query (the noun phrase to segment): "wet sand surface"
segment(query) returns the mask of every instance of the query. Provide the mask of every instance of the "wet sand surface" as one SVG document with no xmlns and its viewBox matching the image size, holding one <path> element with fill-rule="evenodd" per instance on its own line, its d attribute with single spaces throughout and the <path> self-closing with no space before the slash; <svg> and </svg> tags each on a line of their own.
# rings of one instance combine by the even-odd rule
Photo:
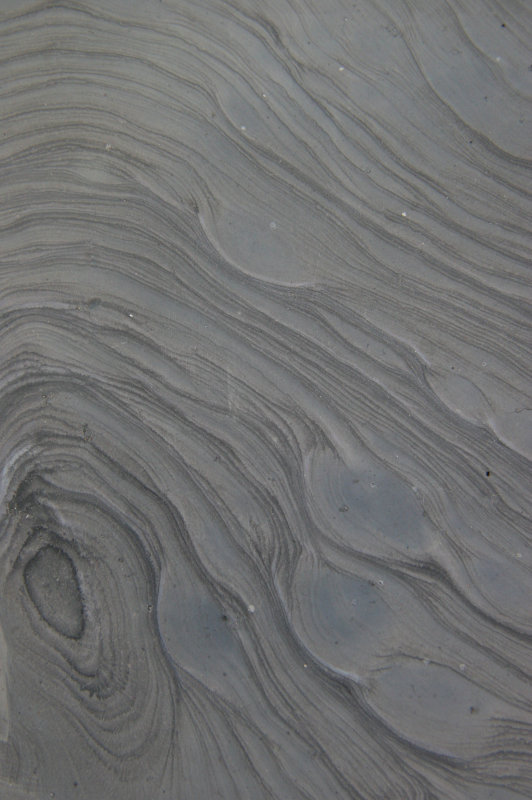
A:
<svg viewBox="0 0 532 800">
<path fill-rule="evenodd" d="M 523 800 L 532 796 L 532 616 L 530 455 L 532 451 L 530 351 L 532 8 L 519 0 L 234 0 L 2 0 L 0 8 L 0 470 L 0 798 L 71 800 Z"/>
</svg>

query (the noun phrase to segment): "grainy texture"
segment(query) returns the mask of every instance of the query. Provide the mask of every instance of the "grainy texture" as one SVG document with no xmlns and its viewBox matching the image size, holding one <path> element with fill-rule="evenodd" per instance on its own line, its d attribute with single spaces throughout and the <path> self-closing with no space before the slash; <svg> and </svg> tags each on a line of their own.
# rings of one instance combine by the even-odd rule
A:
<svg viewBox="0 0 532 800">
<path fill-rule="evenodd" d="M 2 0 L 0 7 L 0 418 L 1 512 L 0 567 L 0 797 L 112 800 L 523 800 L 532 796 L 532 617 L 530 457 L 532 450 L 530 355 L 531 6 L 526 0 L 162 0 Z"/>
</svg>

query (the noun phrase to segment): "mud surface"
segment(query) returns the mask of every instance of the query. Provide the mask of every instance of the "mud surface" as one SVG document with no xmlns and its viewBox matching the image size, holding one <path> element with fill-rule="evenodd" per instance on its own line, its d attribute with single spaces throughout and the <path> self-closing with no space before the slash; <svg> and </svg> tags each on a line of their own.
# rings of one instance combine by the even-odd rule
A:
<svg viewBox="0 0 532 800">
<path fill-rule="evenodd" d="M 521 800 L 532 797 L 532 646 L 530 287 L 532 16 L 528 2 L 481 0 L 162 0 L 2 0 L 0 7 L 0 796 L 8 800 Z"/>
</svg>

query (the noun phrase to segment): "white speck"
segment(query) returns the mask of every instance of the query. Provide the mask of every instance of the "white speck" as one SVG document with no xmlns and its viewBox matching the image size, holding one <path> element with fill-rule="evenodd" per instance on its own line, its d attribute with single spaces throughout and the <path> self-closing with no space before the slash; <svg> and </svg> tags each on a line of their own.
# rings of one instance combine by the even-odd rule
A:
<svg viewBox="0 0 532 800">
<path fill-rule="evenodd" d="M 407 217 L 407 212 L 403 211 L 402 213 L 401 211 L 401 216 L 403 217 Z"/>
<path fill-rule="evenodd" d="M 357 601 L 356 599 L 352 599 L 351 604 L 352 606 L 356 606 L 357 605 Z"/>
<path fill-rule="evenodd" d="M 249 604 L 247 608 L 248 612 L 251 614 L 255 613 L 255 607 L 253 604 Z"/>
<path fill-rule="evenodd" d="M 372 488 L 376 488 L 376 483 L 374 482 L 370 482 L 370 487 Z"/>
<path fill-rule="evenodd" d="M 277 223 L 275 221 L 271 221 L 273 222 L 270 222 L 269 227 L 273 230 L 275 230 L 277 227 Z"/>
<path fill-rule="evenodd" d="M 515 557 L 519 559 L 523 558 L 522 557 L 522 553 L 521 552 L 517 552 L 516 554 L 515 552 Z"/>
<path fill-rule="evenodd" d="M 305 663 L 304 662 L 303 666 L 306 670 L 307 669 L 308 665 Z"/>
<path fill-rule="evenodd" d="M 128 313 L 128 315 L 131 319 L 132 318 L 134 317 L 133 313 Z"/>
<path fill-rule="evenodd" d="M 497 63 L 500 63 L 502 60 L 502 58 L 498 56 L 499 57 L 495 57 L 497 58 L 495 59 Z"/>
<path fill-rule="evenodd" d="M 466 670 L 466 665 L 463 663 L 462 662 L 459 666 L 460 671 L 463 672 Z"/>
<path fill-rule="evenodd" d="M 241 125 L 240 127 L 241 131 L 246 131 L 247 129 L 245 125 Z"/>
<path fill-rule="evenodd" d="M 423 660 L 423 664 L 426 666 L 428 666 L 430 664 L 430 660 L 428 658 L 424 658 Z"/>
<path fill-rule="evenodd" d="M 377 582 L 377 583 L 379 586 L 383 586 L 384 585 L 384 581 L 382 579 L 378 579 Z"/>
<path fill-rule="evenodd" d="M 263 99 L 267 98 L 267 94 L 263 92 L 261 95 Z"/>
<path fill-rule="evenodd" d="M 343 72 L 345 69 L 345 67 L 343 66 L 341 66 L 337 69 L 341 72 Z"/>
<path fill-rule="evenodd" d="M 108 143 L 108 144 L 105 145 L 105 147 L 106 151 L 110 151 L 112 149 L 112 145 Z"/>
</svg>

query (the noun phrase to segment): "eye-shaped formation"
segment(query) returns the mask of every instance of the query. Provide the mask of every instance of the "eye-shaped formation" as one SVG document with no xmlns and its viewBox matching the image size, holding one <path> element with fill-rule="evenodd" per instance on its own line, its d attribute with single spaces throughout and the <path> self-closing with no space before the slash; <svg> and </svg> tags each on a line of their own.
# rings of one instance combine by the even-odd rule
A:
<svg viewBox="0 0 532 800">
<path fill-rule="evenodd" d="M 0 798 L 10 800 L 330 800 L 524 800 L 532 795 L 530 475 L 529 251 L 529 14 L 524 5 L 446 2 L 234 0 L 54 3 L 7 0 L 0 5 L 0 619 Z"/>
<path fill-rule="evenodd" d="M 24 573 L 24 581 L 29 595 L 43 619 L 53 628 L 64 636 L 78 640 L 84 631 L 84 616 L 82 598 L 74 564 L 71 559 L 59 546 L 47 544 L 40 549 L 25 566 Z"/>
</svg>

